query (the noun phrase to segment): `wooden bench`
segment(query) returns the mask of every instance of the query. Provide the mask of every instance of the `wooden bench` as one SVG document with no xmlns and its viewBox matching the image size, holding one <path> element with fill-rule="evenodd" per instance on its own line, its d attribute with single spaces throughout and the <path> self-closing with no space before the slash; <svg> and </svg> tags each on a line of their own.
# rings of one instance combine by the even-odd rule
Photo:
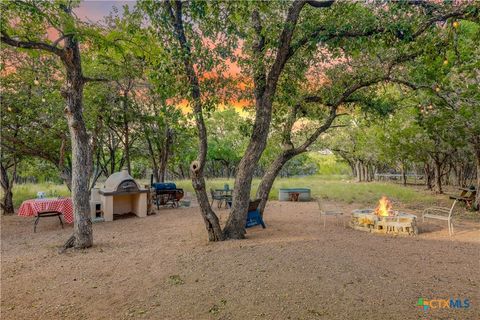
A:
<svg viewBox="0 0 480 320">
<path fill-rule="evenodd" d="M 39 212 L 36 214 L 36 218 L 34 222 L 34 233 L 36 233 L 36 228 L 39 222 L 39 219 L 42 218 L 49 217 L 53 217 L 57 216 L 59 219 L 63 230 L 64 227 L 63 222 L 61 218 L 62 214 L 61 212 L 55 211 L 41 211 L 43 212 Z"/>
<path fill-rule="evenodd" d="M 422 218 L 423 222 L 425 222 L 425 218 L 438 220 L 447 221 L 448 228 L 450 237 L 453 233 L 453 226 L 452 217 L 454 209 L 459 199 L 455 199 L 450 209 L 442 207 L 430 207 L 424 210 L 423 213 Z"/>
<path fill-rule="evenodd" d="M 467 208 L 468 209 L 472 208 L 473 204 L 475 200 L 477 190 L 473 187 L 469 188 L 461 188 L 458 190 L 462 190 L 461 194 L 458 196 L 450 196 L 450 199 L 455 200 L 457 200 L 461 202 L 464 202 Z"/>
</svg>

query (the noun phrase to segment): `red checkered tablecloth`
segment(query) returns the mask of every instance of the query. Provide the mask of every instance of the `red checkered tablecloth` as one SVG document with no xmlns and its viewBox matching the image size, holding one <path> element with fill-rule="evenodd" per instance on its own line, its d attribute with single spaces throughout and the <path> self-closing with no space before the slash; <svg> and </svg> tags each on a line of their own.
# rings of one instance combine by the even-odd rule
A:
<svg viewBox="0 0 480 320">
<path fill-rule="evenodd" d="M 21 205 L 18 212 L 18 216 L 36 216 L 38 212 L 49 211 L 57 211 L 63 214 L 64 220 L 67 223 L 73 223 L 73 204 L 71 198 L 47 198 L 43 199 L 33 199 L 24 201 Z"/>
</svg>

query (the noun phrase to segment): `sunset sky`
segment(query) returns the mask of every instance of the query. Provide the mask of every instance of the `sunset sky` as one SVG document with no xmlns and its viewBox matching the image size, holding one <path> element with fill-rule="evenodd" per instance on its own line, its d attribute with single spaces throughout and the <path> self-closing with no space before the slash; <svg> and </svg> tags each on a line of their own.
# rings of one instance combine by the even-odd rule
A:
<svg viewBox="0 0 480 320">
<path fill-rule="evenodd" d="M 127 4 L 133 7 L 137 1 L 126 1 L 120 0 L 116 1 L 108 0 L 85 0 L 81 2 L 80 7 L 75 10 L 75 11 L 79 18 L 95 22 L 100 20 L 111 12 L 113 7 L 117 7 L 120 11 L 123 6 Z"/>
<path fill-rule="evenodd" d="M 101 20 L 111 12 L 115 6 L 121 14 L 123 5 L 128 5 L 133 8 L 136 2 L 135 0 L 126 1 L 122 0 L 115 1 L 109 0 L 83 0 L 80 5 L 75 11 L 79 18 L 86 21 L 97 22 Z M 235 107 L 236 110 L 241 112 L 244 107 L 250 103 L 245 100 L 240 101 L 232 101 L 230 104 Z M 231 65 L 229 73 L 236 75 L 241 71 L 237 65 Z M 185 111 L 189 111 L 186 101 L 179 103 L 180 108 Z"/>
</svg>

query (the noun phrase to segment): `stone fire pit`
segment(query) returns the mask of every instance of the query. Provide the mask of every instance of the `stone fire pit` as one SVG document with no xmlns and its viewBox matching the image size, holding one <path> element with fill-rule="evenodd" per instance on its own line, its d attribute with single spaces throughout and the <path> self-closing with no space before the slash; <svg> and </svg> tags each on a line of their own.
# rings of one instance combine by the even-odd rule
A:
<svg viewBox="0 0 480 320">
<path fill-rule="evenodd" d="M 353 229 L 375 233 L 395 234 L 402 235 L 418 235 L 418 229 L 416 223 L 416 217 L 415 215 L 397 211 L 389 211 L 389 216 L 381 216 L 375 213 L 375 209 L 358 209 L 353 211 L 350 225 Z"/>
</svg>

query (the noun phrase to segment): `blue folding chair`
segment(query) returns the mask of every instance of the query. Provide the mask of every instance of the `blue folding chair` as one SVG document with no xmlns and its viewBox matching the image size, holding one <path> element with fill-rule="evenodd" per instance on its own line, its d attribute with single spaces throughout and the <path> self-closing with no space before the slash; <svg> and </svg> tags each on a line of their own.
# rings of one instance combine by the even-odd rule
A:
<svg viewBox="0 0 480 320">
<path fill-rule="evenodd" d="M 261 228 L 266 228 L 265 224 L 260 214 L 260 211 L 258 210 L 258 206 L 261 200 L 262 199 L 257 199 L 253 201 L 250 201 L 248 210 L 246 223 L 245 228 L 249 228 L 257 225 L 261 225 L 263 227 Z"/>
<path fill-rule="evenodd" d="M 263 229 L 264 228 L 267 228 L 266 227 L 262 218 L 259 211 L 257 210 L 253 210 L 255 211 L 249 211 L 247 215 L 247 219 L 246 223 L 245 228 L 249 228 L 257 225 L 261 225 Z"/>
<path fill-rule="evenodd" d="M 247 216 L 245 228 L 249 228 L 257 225 L 261 225 L 263 229 L 267 227 L 266 226 L 261 215 L 260 216 L 260 211 L 257 209 L 259 204 L 261 200 L 257 199 L 253 201 L 250 201 Z M 230 209 L 233 201 L 227 201 L 227 204 Z"/>
</svg>

